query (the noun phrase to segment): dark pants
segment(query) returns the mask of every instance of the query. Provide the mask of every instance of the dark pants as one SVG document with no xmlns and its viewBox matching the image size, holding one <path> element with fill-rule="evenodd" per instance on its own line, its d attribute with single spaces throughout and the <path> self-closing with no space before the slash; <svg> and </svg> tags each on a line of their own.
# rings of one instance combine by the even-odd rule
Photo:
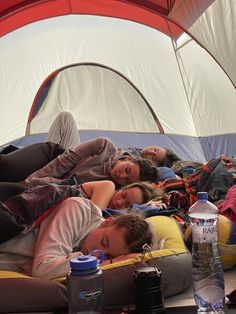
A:
<svg viewBox="0 0 236 314">
<path fill-rule="evenodd" d="M 33 144 L 23 148 L 21 148 L 6 155 L 2 154 L 0 156 L 0 182 L 18 182 L 23 180 L 27 178 L 31 174 L 35 171 L 41 168 L 47 164 L 52 160 L 63 153 L 65 149 L 61 145 L 50 142 L 46 142 L 44 143 L 39 143 Z"/>
<path fill-rule="evenodd" d="M 0 201 L 3 202 L 9 198 L 16 195 L 20 194 L 27 189 L 27 186 L 21 185 L 23 184 L 8 182 L 0 182 Z"/>
</svg>

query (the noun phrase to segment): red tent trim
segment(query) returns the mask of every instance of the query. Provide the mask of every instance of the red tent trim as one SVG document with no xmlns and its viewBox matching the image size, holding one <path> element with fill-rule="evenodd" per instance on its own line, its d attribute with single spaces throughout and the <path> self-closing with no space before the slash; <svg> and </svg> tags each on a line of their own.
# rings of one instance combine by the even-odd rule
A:
<svg viewBox="0 0 236 314">
<path fill-rule="evenodd" d="M 0 21 L 1 25 L 0 32 L 0 36 L 3 36 L 10 32 L 28 24 L 44 19 L 71 14 L 79 14 L 104 16 L 129 20 L 143 24 L 158 30 L 170 36 L 167 21 L 168 20 L 170 24 L 172 36 L 177 37 L 184 31 L 181 28 L 165 16 L 163 15 L 169 12 L 167 9 L 157 5 L 147 5 L 147 1 L 131 1 L 95 0 L 91 1 L 77 0 L 63 0 L 51 1 L 49 0 L 21 1 L 11 0 L 8 7 L 1 7 L 0 12 Z"/>
</svg>

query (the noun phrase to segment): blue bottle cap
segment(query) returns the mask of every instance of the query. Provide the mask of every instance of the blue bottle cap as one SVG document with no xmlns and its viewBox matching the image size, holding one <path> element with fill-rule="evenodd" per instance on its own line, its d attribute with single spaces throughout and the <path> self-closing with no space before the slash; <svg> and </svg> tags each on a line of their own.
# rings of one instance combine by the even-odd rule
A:
<svg viewBox="0 0 236 314">
<path fill-rule="evenodd" d="M 104 260 L 104 255 L 103 251 L 97 249 L 91 252 L 87 255 L 80 256 L 76 258 L 71 259 L 70 264 L 71 269 L 75 271 L 83 271 L 92 269 L 96 269 L 98 265 L 102 264 L 102 263 Z M 97 258 L 95 254 L 99 255 L 100 259 Z"/>
<path fill-rule="evenodd" d="M 208 193 L 206 192 L 198 192 L 197 195 L 198 200 L 208 200 Z"/>
<path fill-rule="evenodd" d="M 71 259 L 70 264 L 71 268 L 74 270 L 79 271 L 88 270 L 88 269 L 96 267 L 98 265 L 98 261 L 96 257 L 97 256 L 87 255 L 83 255 L 85 256 L 80 256 L 76 258 Z"/>
</svg>

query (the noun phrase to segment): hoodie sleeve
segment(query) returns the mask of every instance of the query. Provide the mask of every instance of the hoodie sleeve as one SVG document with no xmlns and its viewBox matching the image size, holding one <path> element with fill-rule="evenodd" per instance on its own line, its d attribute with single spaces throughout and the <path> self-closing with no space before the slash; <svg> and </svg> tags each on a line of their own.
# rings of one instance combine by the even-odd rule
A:
<svg viewBox="0 0 236 314">
<path fill-rule="evenodd" d="M 77 197 L 73 197 L 67 199 L 57 206 L 48 221 L 46 221 L 41 225 L 37 241 L 35 248 L 33 265 L 32 270 L 32 276 L 42 278 L 51 279 L 61 277 L 66 275 L 70 268 L 69 262 L 73 258 L 83 254 L 80 252 L 73 252 L 73 248 L 78 247 L 82 239 L 93 230 L 97 228 L 101 223 L 103 221 L 100 209 L 89 200 Z"/>
<path fill-rule="evenodd" d="M 116 146 L 109 139 L 101 137 L 84 143 L 74 148 L 66 150 L 63 154 L 59 156 L 42 168 L 33 173 L 29 176 L 26 179 L 23 183 L 32 186 L 38 184 L 42 181 L 43 184 L 53 182 L 58 183 L 67 178 L 71 175 L 74 174 L 74 170 L 81 164 L 88 159 L 102 154 L 106 156 L 114 154 L 117 150 Z"/>
</svg>

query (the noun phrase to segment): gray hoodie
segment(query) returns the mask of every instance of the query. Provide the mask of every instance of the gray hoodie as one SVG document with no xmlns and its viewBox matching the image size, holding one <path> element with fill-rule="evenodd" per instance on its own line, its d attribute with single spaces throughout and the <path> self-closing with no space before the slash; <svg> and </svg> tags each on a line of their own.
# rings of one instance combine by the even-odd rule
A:
<svg viewBox="0 0 236 314">
<path fill-rule="evenodd" d="M 53 182 L 59 183 L 67 179 L 73 175 L 77 176 L 80 183 L 84 182 L 111 179 L 110 174 L 112 167 L 116 161 L 128 154 L 124 151 L 117 148 L 112 142 L 112 141 L 106 138 L 100 137 L 81 144 L 75 148 L 67 149 L 64 153 L 53 160 L 45 166 L 28 176 L 24 183 L 30 186 L 41 185 Z"/>
</svg>

